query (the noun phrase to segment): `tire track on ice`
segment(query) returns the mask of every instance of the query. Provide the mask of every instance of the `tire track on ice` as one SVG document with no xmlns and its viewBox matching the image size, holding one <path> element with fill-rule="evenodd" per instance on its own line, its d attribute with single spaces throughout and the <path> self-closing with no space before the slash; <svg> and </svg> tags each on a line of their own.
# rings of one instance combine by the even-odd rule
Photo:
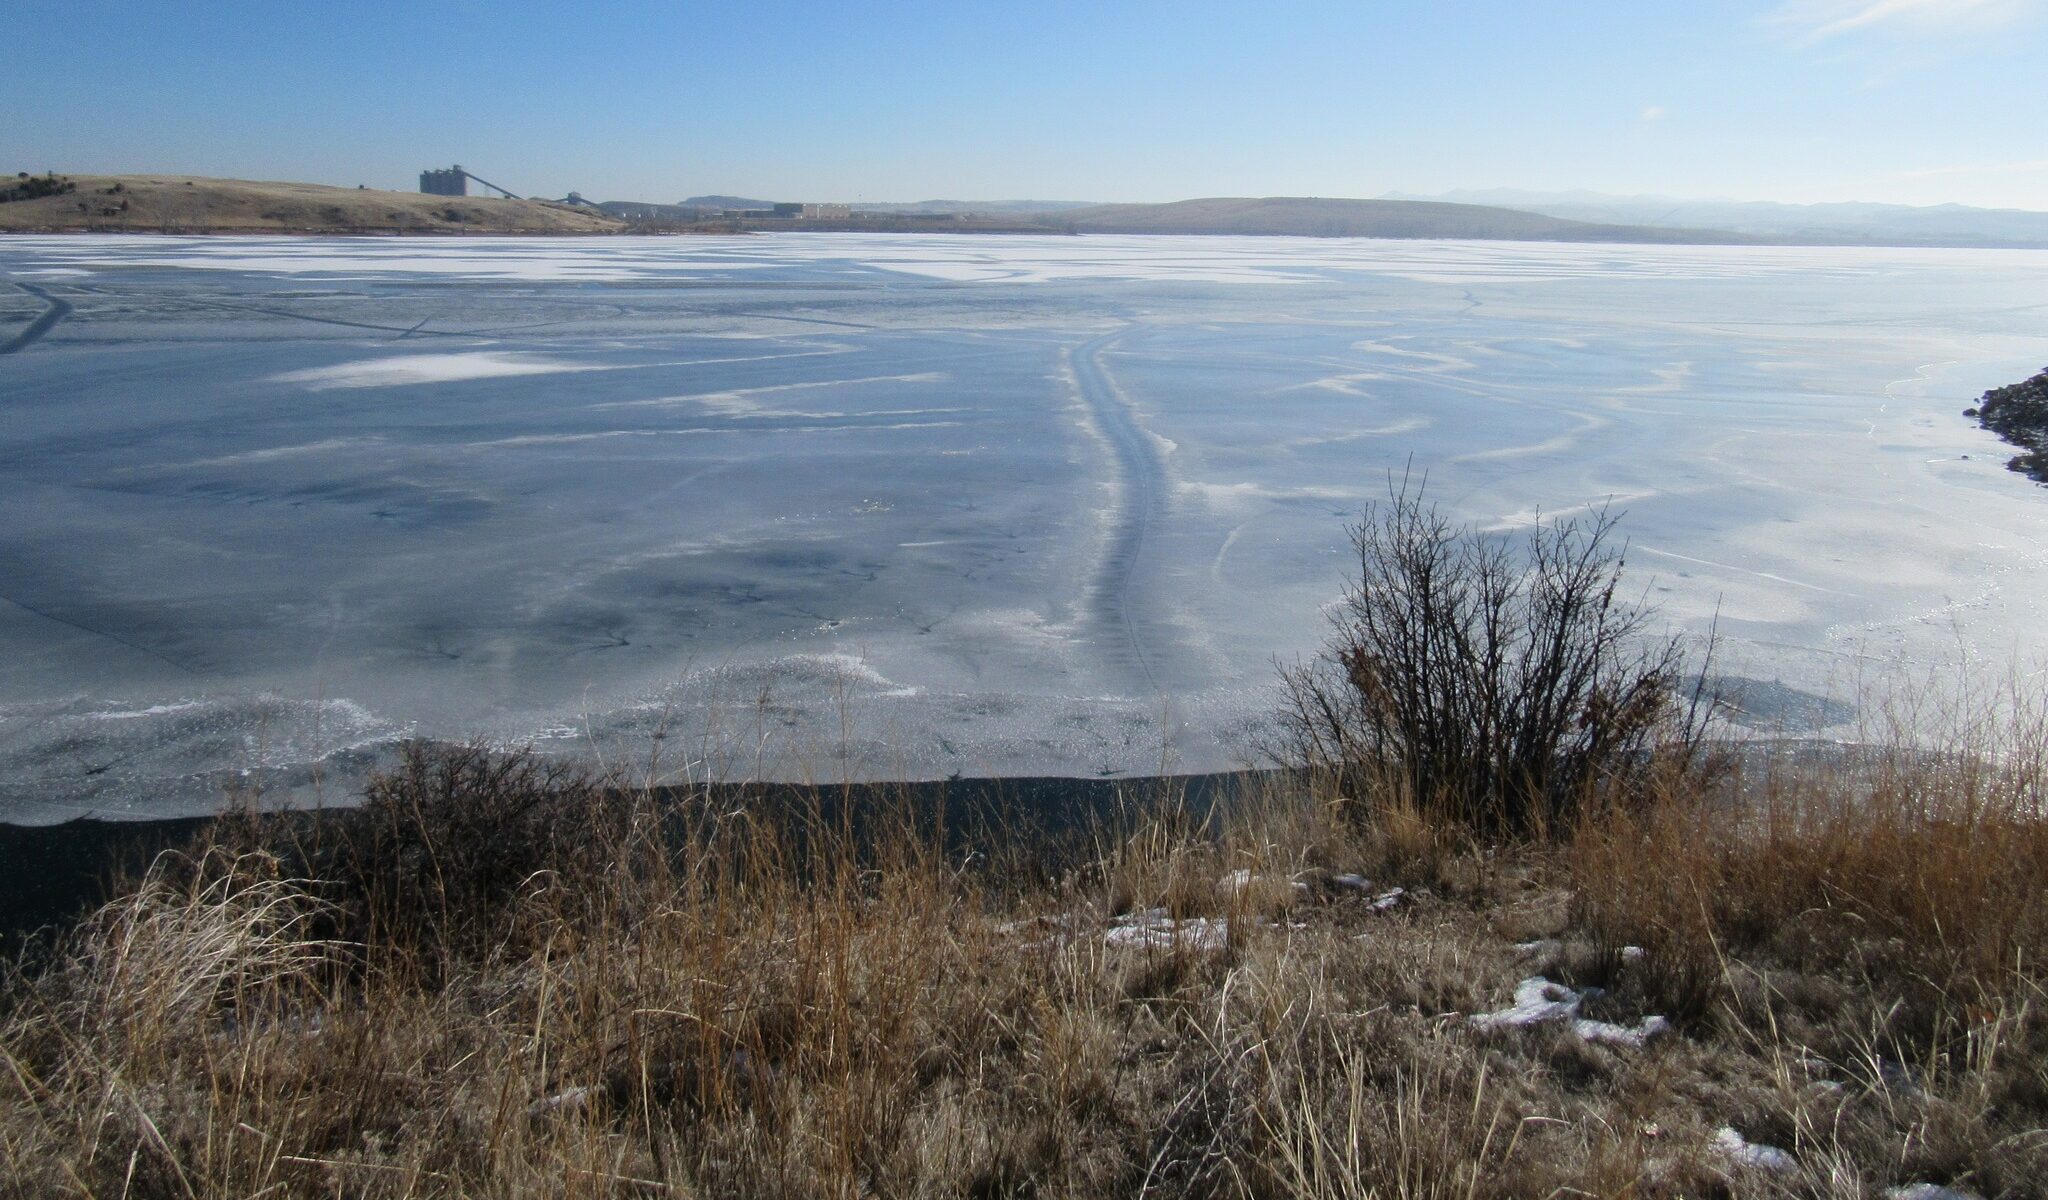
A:
<svg viewBox="0 0 2048 1200">
<path fill-rule="evenodd" d="M 0 345 L 0 355 L 17 353 L 40 339 L 73 311 L 73 306 L 68 302 L 52 295 L 41 287 L 16 281 L 14 286 L 44 301 L 49 307 L 16 336 Z"/>
<path fill-rule="evenodd" d="M 1140 602 L 1134 595 L 1134 580 L 1153 524 L 1164 511 L 1166 499 L 1166 469 L 1155 441 L 1137 425 L 1128 403 L 1100 361 L 1101 354 L 1124 336 L 1129 328 L 1102 335 L 1068 351 L 1067 357 L 1079 394 L 1088 408 L 1092 429 L 1110 451 L 1111 482 L 1115 496 L 1110 510 L 1108 535 L 1091 580 L 1087 604 L 1092 640 L 1103 647 L 1120 642 L 1151 691 L 1160 692 L 1159 681 L 1140 629 Z"/>
</svg>

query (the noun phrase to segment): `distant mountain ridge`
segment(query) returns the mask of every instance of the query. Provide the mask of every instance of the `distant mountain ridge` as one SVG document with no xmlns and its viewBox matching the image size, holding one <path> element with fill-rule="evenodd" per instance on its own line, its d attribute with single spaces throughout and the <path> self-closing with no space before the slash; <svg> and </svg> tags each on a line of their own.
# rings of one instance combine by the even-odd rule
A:
<svg viewBox="0 0 2048 1200">
<path fill-rule="evenodd" d="M 858 211 L 874 213 L 947 215 L 976 214 L 1011 216 L 1037 215 L 1093 206 L 1095 201 L 1002 200 L 986 201 L 970 201 L 935 199 L 912 202 L 851 202 L 851 207 Z M 690 197 L 670 205 L 649 205 L 638 202 L 607 202 L 608 205 L 630 205 L 649 208 L 760 209 L 772 207 L 772 201 L 729 195 L 704 195 Z"/>
<path fill-rule="evenodd" d="M 1435 201 L 1293 197 L 1209 198 L 1161 204 L 1102 205 L 1059 212 L 1046 219 L 1055 226 L 1085 233 L 1274 235 L 1348 237 L 1735 244 L 1749 244 L 1759 239 L 1724 231 L 1585 222 L 1512 209 Z"/>
<path fill-rule="evenodd" d="M 1810 205 L 1498 189 L 1428 198 L 1213 197 L 1154 204 L 1093 204 L 1075 201 L 928 201 L 854 205 L 861 217 L 808 219 L 800 228 L 817 231 L 1004 233 L 1210 234 L 1676 244 L 2048 248 L 2048 213 L 1948 205 L 1921 207 L 1857 203 Z M 716 218 L 718 211 L 768 209 L 772 202 L 736 196 L 699 195 L 674 205 L 617 200 L 597 204 L 431 195 L 311 184 L 169 176 L 84 175 L 0 180 L 0 232 L 135 231 L 246 233 L 485 233 L 752 232 L 794 228 L 790 220 Z"/>
<path fill-rule="evenodd" d="M 926 200 L 915 202 L 866 203 L 854 204 L 855 208 L 865 211 L 916 214 L 982 214 L 1012 216 L 1026 216 L 1059 213 L 1076 209 L 1099 206 L 1097 201 L 1054 201 L 1032 200 L 983 201 Z"/>
<path fill-rule="evenodd" d="M 1686 199 L 1653 195 L 1620 196 L 1587 191 L 1542 192 L 1511 189 L 1451 191 L 1434 196 L 1389 192 L 1385 199 L 1498 205 L 1569 220 L 1633 224 L 1661 228 L 1712 228 L 1784 242 L 1925 246 L 2048 248 L 2048 212 L 1982 208 L 1953 204 L 1921 207 L 1862 202 L 1809 204 L 1713 199 Z"/>
<path fill-rule="evenodd" d="M 703 195 L 690 197 L 679 201 L 672 205 L 644 205 L 648 207 L 667 207 L 709 209 L 761 209 L 773 206 L 771 201 L 727 195 Z M 640 202 L 614 202 L 609 203 L 626 203 L 639 204 Z"/>
</svg>

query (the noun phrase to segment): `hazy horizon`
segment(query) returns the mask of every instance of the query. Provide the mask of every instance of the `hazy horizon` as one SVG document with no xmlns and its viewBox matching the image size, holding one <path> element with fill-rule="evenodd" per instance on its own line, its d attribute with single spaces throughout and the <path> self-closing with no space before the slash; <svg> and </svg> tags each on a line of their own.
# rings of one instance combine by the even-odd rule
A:
<svg viewBox="0 0 2048 1200">
<path fill-rule="evenodd" d="M 1805 203 L 1859 202 L 2048 210 L 2048 175 L 2032 69 L 2046 48 L 2041 0 L 1767 0 L 1664 11 L 1601 3 L 1555 12 L 1495 2 L 1461 6 L 1294 4 L 1253 16 L 1216 3 L 983 11 L 921 2 L 878 11 L 821 5 L 614 5 L 595 21 L 541 3 L 369 5 L 287 14 L 239 0 L 162 8 L 119 0 L 89 6 L 25 0 L 0 51 L 18 114 L 0 140 L 6 169 L 201 174 L 413 189 L 417 170 L 456 161 L 523 194 L 664 201 L 716 193 L 865 202 L 1013 198 L 1146 202 L 1214 196 L 1368 197 L 1504 188 Z"/>
</svg>

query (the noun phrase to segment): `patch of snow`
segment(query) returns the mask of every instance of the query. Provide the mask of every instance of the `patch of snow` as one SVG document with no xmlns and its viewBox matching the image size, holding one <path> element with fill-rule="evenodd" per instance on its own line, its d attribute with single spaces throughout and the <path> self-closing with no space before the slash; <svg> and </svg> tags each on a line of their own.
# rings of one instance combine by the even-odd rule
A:
<svg viewBox="0 0 2048 1200">
<path fill-rule="evenodd" d="M 1225 920 L 1196 917 L 1174 921 L 1163 908 L 1154 908 L 1118 917 L 1105 935 L 1105 943 L 1112 947 L 1147 949 L 1167 949 L 1182 948 L 1199 951 L 1221 950 L 1228 942 L 1229 923 Z"/>
<path fill-rule="evenodd" d="M 1514 1004 L 1508 1008 L 1489 1013 L 1475 1014 L 1469 1018 L 1468 1025 L 1480 1029 L 1519 1028 L 1576 1017 L 1583 995 L 1561 984 L 1553 983 L 1540 975 L 1523 980 L 1517 985 Z"/>
<path fill-rule="evenodd" d="M 1390 911 L 1401 903 L 1405 896 L 1405 889 L 1397 887 L 1375 898 L 1368 907 L 1371 911 L 1384 913 Z"/>
<path fill-rule="evenodd" d="M 1625 962 L 1634 962 L 1641 961 L 1646 955 L 1646 951 L 1640 946 L 1629 945 L 1621 948 L 1620 953 L 1621 960 Z"/>
<path fill-rule="evenodd" d="M 1514 1004 L 1505 1009 L 1472 1015 L 1467 1021 L 1470 1027 L 1482 1030 L 1526 1028 L 1549 1023 L 1569 1021 L 1573 1035 L 1587 1042 L 1637 1048 L 1673 1029 L 1667 1019 L 1658 1015 L 1646 1016 L 1633 1027 L 1578 1017 L 1580 1006 L 1588 996 L 1597 994 L 1596 990 L 1578 991 L 1540 976 L 1533 976 L 1517 984 Z"/>
<path fill-rule="evenodd" d="M 1573 1031 L 1583 1041 L 1636 1048 L 1640 1048 L 1652 1039 L 1672 1031 L 1672 1027 L 1667 1019 L 1656 1014 L 1645 1018 L 1632 1027 L 1587 1019 L 1574 1020 Z"/>
<path fill-rule="evenodd" d="M 1927 1182 L 1891 1187 L 1883 1193 L 1885 1200 L 1983 1200 L 1977 1194 Z"/>
<path fill-rule="evenodd" d="M 1329 882 L 1335 887 L 1358 892 L 1366 892 L 1371 890 L 1371 882 L 1364 876 L 1354 873 L 1345 873 L 1332 876 Z"/>
<path fill-rule="evenodd" d="M 1056 935 L 1066 932 L 1071 926 L 1071 917 L 1042 914 L 1003 922 L 994 926 L 994 932 L 1000 936 L 1019 936 L 1029 934 L 1051 934 Z"/>
<path fill-rule="evenodd" d="M 527 1107 L 527 1116 L 536 1116 L 563 1109 L 578 1110 L 586 1106 L 595 1093 L 595 1089 L 587 1086 L 576 1086 L 534 1102 Z"/>
<path fill-rule="evenodd" d="M 1790 1173 L 1797 1169 L 1797 1162 L 1790 1153 L 1778 1147 L 1748 1142 L 1741 1134 L 1731 1127 L 1724 1126 L 1718 1130 L 1712 1143 L 1714 1148 L 1738 1166 L 1750 1167 L 1775 1173 Z"/>
</svg>

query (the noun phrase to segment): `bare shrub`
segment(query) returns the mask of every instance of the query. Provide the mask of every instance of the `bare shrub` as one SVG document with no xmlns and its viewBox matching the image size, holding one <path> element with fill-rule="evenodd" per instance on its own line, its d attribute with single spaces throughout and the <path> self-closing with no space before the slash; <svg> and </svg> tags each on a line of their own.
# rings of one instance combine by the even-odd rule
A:
<svg viewBox="0 0 2048 1200">
<path fill-rule="evenodd" d="M 1649 635 L 1650 612 L 1619 595 L 1624 558 L 1615 540 L 1616 515 L 1602 508 L 1586 518 L 1539 521 L 1518 544 L 1454 522 L 1424 496 L 1424 487 L 1403 479 L 1350 530 L 1359 568 L 1332 617 L 1334 632 L 1320 657 L 1283 671 L 1286 751 L 1341 795 L 1399 797 L 1425 815 L 1490 836 L 1535 835 L 1573 816 L 1591 795 L 1626 780 L 1654 758 L 1693 760 L 1709 707 L 1698 685 L 1687 691 L 1684 655 L 1677 638 Z"/>
<path fill-rule="evenodd" d="M 555 906 L 614 902 L 629 890 L 595 885 L 607 875 L 631 873 L 661 861 L 663 848 L 642 799 L 601 782 L 576 764 L 547 759 L 528 749 L 499 750 L 482 743 L 450 745 L 420 742 L 406 746 L 400 765 L 370 782 L 362 807 L 330 815 L 307 841 L 296 827 L 256 821 L 255 838 L 318 883 L 337 914 L 337 933 L 348 940 L 433 960 L 517 950 L 515 934 L 523 904 L 544 896 Z"/>
</svg>

